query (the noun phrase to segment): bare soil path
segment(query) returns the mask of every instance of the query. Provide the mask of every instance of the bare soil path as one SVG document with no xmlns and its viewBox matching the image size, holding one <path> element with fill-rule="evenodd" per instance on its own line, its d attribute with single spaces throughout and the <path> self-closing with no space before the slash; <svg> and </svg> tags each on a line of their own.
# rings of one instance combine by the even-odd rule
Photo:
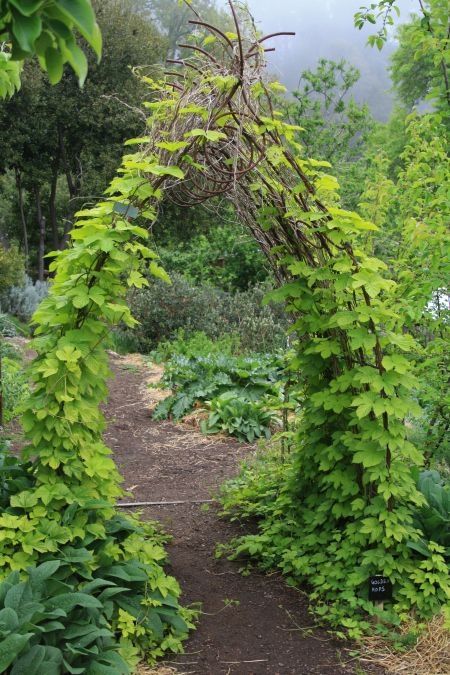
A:
<svg viewBox="0 0 450 675">
<path fill-rule="evenodd" d="M 363 669 L 349 656 L 347 644 L 337 641 L 324 631 L 313 628 L 306 597 L 300 591 L 287 587 L 277 575 L 269 576 L 253 573 L 245 578 L 238 571 L 240 565 L 222 559 L 216 560 L 214 554 L 216 543 L 226 541 L 239 532 L 239 527 L 220 520 L 214 507 L 205 512 L 198 503 L 145 508 L 144 517 L 160 521 L 173 538 L 169 548 L 171 570 L 182 586 L 184 604 L 201 602 L 203 612 L 198 627 L 186 644 L 186 654 L 167 663 L 178 673 L 204 675 L 358 675 L 378 671 Z M 116 377 L 110 383 L 110 395 L 106 410 L 108 422 L 107 441 L 113 449 L 127 489 L 131 490 L 135 501 L 168 501 L 209 499 L 225 478 L 235 474 L 239 461 L 252 452 L 254 448 L 233 441 L 204 436 L 185 426 L 152 421 L 150 412 L 151 402 L 146 385 L 148 378 L 156 380 L 160 374 L 156 369 L 152 375 L 142 364 L 121 358 L 112 358 Z"/>
</svg>

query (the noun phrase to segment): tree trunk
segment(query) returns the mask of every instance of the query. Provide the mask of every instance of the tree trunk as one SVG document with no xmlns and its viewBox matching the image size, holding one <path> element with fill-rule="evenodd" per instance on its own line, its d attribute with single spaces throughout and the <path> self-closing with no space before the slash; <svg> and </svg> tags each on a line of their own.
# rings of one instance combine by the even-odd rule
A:
<svg viewBox="0 0 450 675">
<path fill-rule="evenodd" d="M 56 205 L 57 184 L 59 167 L 59 155 L 57 155 L 53 163 L 52 170 L 51 188 L 50 192 L 49 205 L 50 219 L 52 235 L 52 240 L 53 250 L 57 251 L 59 247 L 58 224 L 57 222 Z"/>
<path fill-rule="evenodd" d="M 42 213 L 42 206 L 41 201 L 40 192 L 39 188 L 35 187 L 34 191 L 35 195 L 39 233 L 38 262 L 38 277 L 40 281 L 44 281 L 44 267 L 45 245 L 46 223 L 45 218 Z"/>
<path fill-rule="evenodd" d="M 76 196 L 76 189 L 73 177 L 70 168 L 65 148 L 63 133 L 60 127 L 58 127 L 58 136 L 60 155 L 62 162 L 64 171 L 66 178 L 69 194 L 70 199 Z"/>
<path fill-rule="evenodd" d="M 62 128 L 58 127 L 59 151 L 59 160 L 61 161 L 63 170 L 65 175 L 69 193 L 69 208 L 64 225 L 64 232 L 60 242 L 59 248 L 62 249 L 66 246 L 73 223 L 74 212 L 77 210 L 74 206 L 74 199 L 80 194 L 81 188 L 81 163 L 80 166 L 80 174 L 75 176 L 73 175 L 67 155 Z"/>
<path fill-rule="evenodd" d="M 25 269 L 28 270 L 29 262 L 29 256 L 28 235 L 27 226 L 24 207 L 23 190 L 22 182 L 21 177 L 21 173 L 17 167 L 15 170 L 16 181 L 16 185 L 18 192 L 18 196 L 19 208 L 22 226 L 23 240 L 24 253 L 25 259 Z"/>
</svg>

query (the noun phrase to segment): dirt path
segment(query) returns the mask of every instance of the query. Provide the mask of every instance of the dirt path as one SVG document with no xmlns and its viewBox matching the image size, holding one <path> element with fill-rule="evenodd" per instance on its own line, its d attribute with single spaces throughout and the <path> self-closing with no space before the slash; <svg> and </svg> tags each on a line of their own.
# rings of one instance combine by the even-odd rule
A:
<svg viewBox="0 0 450 675">
<path fill-rule="evenodd" d="M 255 573 L 245 578 L 238 572 L 239 564 L 213 558 L 216 543 L 229 540 L 239 528 L 218 519 L 214 507 L 205 512 L 197 503 L 180 505 L 145 508 L 144 517 L 159 520 L 174 537 L 169 549 L 172 571 L 183 587 L 183 603 L 201 602 L 203 611 L 198 628 L 186 644 L 186 654 L 170 663 L 179 673 L 205 675 L 344 675 L 375 671 L 363 670 L 349 657 L 345 644 L 333 639 L 324 631 L 310 628 L 313 622 L 307 610 L 307 600 L 301 592 L 288 588 L 278 576 L 265 576 Z M 110 384 L 110 396 L 106 411 L 108 422 L 107 441 L 113 449 L 127 488 L 131 490 L 136 501 L 163 501 L 207 499 L 225 478 L 235 473 L 238 462 L 252 451 L 252 447 L 229 440 L 221 441 L 182 426 L 152 421 L 145 402 L 148 371 L 116 357 L 112 362 L 117 376 Z"/>
</svg>

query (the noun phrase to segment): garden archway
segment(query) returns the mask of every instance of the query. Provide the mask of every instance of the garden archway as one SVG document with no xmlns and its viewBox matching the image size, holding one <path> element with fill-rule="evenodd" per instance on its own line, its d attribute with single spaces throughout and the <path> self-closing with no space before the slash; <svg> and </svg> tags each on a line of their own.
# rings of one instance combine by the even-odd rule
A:
<svg viewBox="0 0 450 675">
<path fill-rule="evenodd" d="M 16 508 L 23 508 L 36 533 L 35 543 L 26 545 L 12 534 L 4 543 L 22 568 L 53 548 L 55 536 L 66 543 L 74 536 L 63 519 L 74 503 L 85 512 L 77 519 L 77 533 L 104 536 L 105 524 L 113 515 L 120 479 L 102 439 L 104 423 L 98 407 L 106 392 L 107 358 L 103 343 L 111 324 L 121 321 L 134 324 L 125 300 L 126 289 L 147 284 L 144 272 L 166 277 L 146 243 L 147 231 L 135 224 L 135 216 L 153 222 L 163 197 L 185 207 L 225 194 L 268 257 L 281 284 L 275 294 L 294 313 L 297 344 L 292 369 L 301 373 L 306 398 L 298 428 L 294 465 L 285 483 L 279 487 L 271 515 L 262 526 L 266 539 L 278 537 L 285 548 L 283 565 L 308 579 L 330 619 L 356 629 L 355 617 L 361 609 L 374 611 L 363 588 L 370 574 L 389 574 L 396 584 L 396 612 L 406 611 L 416 604 L 424 614 L 433 611 L 444 597 L 446 578 L 438 551 L 431 563 L 432 579 L 412 558 L 407 543 L 420 537 L 412 525 L 411 506 L 420 502 L 410 467 L 421 462 L 421 454 L 406 440 L 404 418 L 410 407 L 408 391 L 414 383 L 407 360 L 396 351 L 411 346 L 408 338 L 397 331 L 400 324 L 388 301 L 393 283 L 382 276 L 384 264 L 362 251 L 361 235 L 375 226 L 339 207 L 338 185 L 323 163 L 303 157 L 296 129 L 284 122 L 273 103 L 280 85 L 264 80 L 264 51 L 269 37 L 258 37 L 248 16 L 238 13 L 230 1 L 237 31 L 229 35 L 195 17 L 200 32 L 187 47 L 192 56 L 172 62 L 173 68 L 160 83 L 141 74 L 151 93 L 147 136 L 128 142 L 130 149 L 103 202 L 79 212 L 71 247 L 56 256 L 51 292 L 36 314 L 38 355 L 31 369 L 36 385 L 23 421 L 30 443 L 25 455 L 36 458 L 33 484 Z M 55 534 L 50 542 L 48 522 Z"/>
</svg>

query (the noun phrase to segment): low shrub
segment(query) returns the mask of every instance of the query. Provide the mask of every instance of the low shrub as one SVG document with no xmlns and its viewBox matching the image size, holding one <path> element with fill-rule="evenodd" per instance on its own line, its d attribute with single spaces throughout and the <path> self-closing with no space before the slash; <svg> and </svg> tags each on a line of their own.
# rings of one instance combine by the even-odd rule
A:
<svg viewBox="0 0 450 675">
<path fill-rule="evenodd" d="M 30 320 L 40 303 L 48 295 L 48 283 L 37 281 L 33 282 L 31 278 L 26 276 L 23 285 L 18 285 L 11 288 L 5 298 L 1 307 L 14 316 L 18 317 L 21 321 L 26 322 Z"/>
<path fill-rule="evenodd" d="M 17 334 L 17 329 L 15 324 L 10 318 L 7 314 L 0 314 L 0 337 L 15 337 Z"/>
<path fill-rule="evenodd" d="M 140 323 L 132 330 L 123 327 L 116 332 L 122 340 L 126 335 L 131 336 L 138 351 L 148 353 L 154 349 L 162 342 L 174 338 L 180 329 L 184 330 L 185 338 L 199 331 L 204 333 L 207 337 L 216 340 L 224 335 L 233 335 L 239 342 L 243 352 L 269 352 L 285 346 L 285 329 L 288 323 L 285 315 L 278 305 L 262 305 L 262 300 L 268 289 L 268 286 L 258 286 L 246 291 L 233 294 L 208 286 L 196 286 L 179 275 L 174 274 L 171 286 L 161 281 L 151 281 L 150 287 L 134 291 L 129 297 L 129 304 L 133 315 Z"/>
<path fill-rule="evenodd" d="M 168 272 L 181 274 L 191 282 L 199 285 L 208 284 L 232 292 L 237 291 L 244 291 L 256 283 L 264 282 L 269 276 L 268 265 L 266 260 L 254 238 L 240 225 L 230 223 L 213 227 L 205 234 L 201 233 L 193 236 L 188 242 L 177 241 L 175 246 L 159 249 L 159 253 L 164 267 Z"/>
<path fill-rule="evenodd" d="M 157 363 L 166 362 L 176 355 L 184 356 L 190 359 L 198 357 L 219 355 L 226 356 L 231 356 L 239 354 L 241 350 L 240 342 L 238 337 L 234 335 L 225 335 L 214 341 L 201 331 L 197 331 L 188 335 L 184 329 L 180 329 L 176 334 L 174 339 L 161 342 L 156 349 L 150 353 L 151 359 Z"/>
<path fill-rule="evenodd" d="M 19 285 L 23 282 L 24 276 L 24 260 L 17 247 L 13 246 L 7 248 L 0 244 L 0 297 L 2 300 L 12 287 Z"/>
</svg>

